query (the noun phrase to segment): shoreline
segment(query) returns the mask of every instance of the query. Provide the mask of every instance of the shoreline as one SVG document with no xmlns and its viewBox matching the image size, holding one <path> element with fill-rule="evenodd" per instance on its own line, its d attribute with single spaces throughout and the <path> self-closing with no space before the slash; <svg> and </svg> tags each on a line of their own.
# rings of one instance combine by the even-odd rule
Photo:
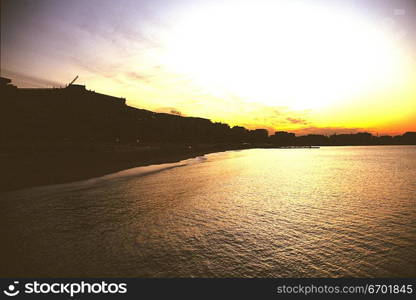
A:
<svg viewBox="0 0 416 300">
<path fill-rule="evenodd" d="M 233 145 L 151 145 L 139 147 L 135 146 L 101 145 L 97 147 L 90 145 L 78 145 L 73 149 L 65 151 L 62 144 L 58 149 L 26 149 L 12 153 L 1 153 L 0 162 L 2 166 L 0 173 L 0 193 L 22 189 L 41 186 L 67 183 L 99 177 L 132 168 L 176 162 L 212 153 L 234 150 L 257 148 L 253 146 Z"/>
<path fill-rule="evenodd" d="M 191 145 L 187 144 L 156 144 L 139 146 L 135 145 L 94 144 L 90 143 L 63 143 L 58 145 L 50 143 L 51 144 L 25 145 L 15 145 L 0 149 L 0 163 L 2 167 L 0 171 L 0 193 L 34 187 L 75 182 L 102 176 L 132 168 L 176 162 L 208 154 L 227 151 L 262 148 L 285 149 L 296 149 L 300 148 L 313 149 L 319 148 L 319 146 L 276 146 L 268 144 L 218 144 L 214 145 L 204 144 Z"/>
</svg>

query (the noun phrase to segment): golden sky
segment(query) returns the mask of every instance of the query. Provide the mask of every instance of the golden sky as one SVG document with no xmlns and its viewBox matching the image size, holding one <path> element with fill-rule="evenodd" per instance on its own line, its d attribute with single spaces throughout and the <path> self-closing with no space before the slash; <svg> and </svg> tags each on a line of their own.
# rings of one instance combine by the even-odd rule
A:
<svg viewBox="0 0 416 300">
<path fill-rule="evenodd" d="M 79 74 L 79 83 L 85 84 L 89 89 L 127 98 L 128 105 L 163 112 L 177 111 L 184 115 L 203 117 L 233 125 L 291 131 L 299 133 L 322 133 L 368 131 L 375 133 L 400 134 L 406 131 L 416 131 L 416 7 L 413 1 L 328 1 L 324 0 L 282 1 L 210 1 L 206 0 L 102 1 L 5 0 L 1 2 L 1 75 L 14 79 L 17 86 L 63 86 Z"/>
</svg>

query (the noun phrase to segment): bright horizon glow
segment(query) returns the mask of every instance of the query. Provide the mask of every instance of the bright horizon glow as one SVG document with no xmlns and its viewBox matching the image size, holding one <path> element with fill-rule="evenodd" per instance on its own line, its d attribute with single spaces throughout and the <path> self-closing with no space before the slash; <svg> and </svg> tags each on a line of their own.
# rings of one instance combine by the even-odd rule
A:
<svg viewBox="0 0 416 300">
<path fill-rule="evenodd" d="M 407 67 L 401 52 L 389 34 L 387 25 L 381 30 L 362 16 L 356 15 L 343 11 L 328 10 L 327 7 L 313 6 L 304 3 L 291 1 L 265 1 L 260 4 L 251 2 L 230 5 L 222 4 L 203 7 L 186 15 L 174 29 L 167 42 L 167 64 L 173 70 L 192 78 L 199 85 L 211 92 L 223 96 L 231 94 L 247 101 L 259 102 L 268 105 L 280 105 L 294 110 L 317 109 L 326 108 L 343 101 L 350 101 L 361 95 L 370 95 L 381 88 L 387 89 L 396 86 Z"/>
</svg>

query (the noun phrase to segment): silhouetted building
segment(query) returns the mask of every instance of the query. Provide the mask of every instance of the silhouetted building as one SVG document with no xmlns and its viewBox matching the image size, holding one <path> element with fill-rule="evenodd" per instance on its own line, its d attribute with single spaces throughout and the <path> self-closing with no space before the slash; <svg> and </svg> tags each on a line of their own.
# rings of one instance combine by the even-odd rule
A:
<svg viewBox="0 0 416 300">
<path fill-rule="evenodd" d="M 268 142 L 268 131 L 265 129 L 254 129 L 256 130 L 251 130 L 249 131 L 250 139 L 251 142 L 264 143 Z"/>
<path fill-rule="evenodd" d="M 17 88 L 17 87 L 11 84 L 11 80 L 9 78 L 1 77 L 0 78 L 0 91 L 5 92 L 9 90 L 12 90 Z"/>
<path fill-rule="evenodd" d="M 64 88 L 12 88 L 10 79 L 2 78 L 0 82 L 0 91 L 2 95 L 2 121 L 8 130 L 3 132 L 3 138 L 10 140 L 77 140 L 118 142 L 125 143 L 150 142 L 182 142 L 191 143 L 195 142 L 220 143 L 229 142 L 232 132 L 228 124 L 214 123 L 207 119 L 191 117 L 184 117 L 172 114 L 158 113 L 127 106 L 125 98 L 119 98 L 87 90 L 84 85 L 71 84 Z"/>
<path fill-rule="evenodd" d="M 391 137 L 387 136 L 376 137 L 369 133 L 345 134 L 328 136 L 312 134 L 296 137 L 294 133 L 279 131 L 269 137 L 266 129 L 249 130 L 240 126 L 231 127 L 227 124 L 218 122 L 214 123 L 207 119 L 194 117 L 185 117 L 175 114 L 158 113 L 128 106 L 125 99 L 98 93 L 86 89 L 84 85 L 73 84 L 77 77 L 66 88 L 18 88 L 11 84 L 11 80 L 0 76 L 0 91 L 1 95 L 0 124 L 2 140 L 13 141 L 97 141 L 135 144 L 145 142 L 169 143 L 178 142 L 191 145 L 195 143 L 222 144 L 234 143 L 239 144 L 255 143 L 267 146 L 308 146 L 331 145 L 362 145 L 385 144 L 416 144 L 416 132 L 408 132 L 400 136 Z"/>
<path fill-rule="evenodd" d="M 294 133 L 291 133 L 283 131 L 276 131 L 275 134 L 270 137 L 271 142 L 276 145 L 285 146 L 294 145 L 295 143 L 295 138 L 296 138 Z"/>
</svg>

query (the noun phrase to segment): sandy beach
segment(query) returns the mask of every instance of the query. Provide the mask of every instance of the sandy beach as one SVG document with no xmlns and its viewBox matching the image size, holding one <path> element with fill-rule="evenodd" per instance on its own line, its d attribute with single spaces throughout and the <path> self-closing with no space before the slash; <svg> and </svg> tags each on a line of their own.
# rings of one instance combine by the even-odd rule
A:
<svg viewBox="0 0 416 300">
<path fill-rule="evenodd" d="M 175 162 L 209 153 L 229 150 L 250 148 L 254 146 L 239 144 L 231 145 L 219 144 L 215 145 L 201 144 L 194 145 L 186 144 L 168 144 L 128 145 L 81 143 L 43 143 L 41 144 L 18 144 L 3 146 L 0 151 L 0 163 L 2 167 L 0 173 L 0 191 L 7 191 L 36 186 L 65 183 L 97 177 L 130 168 L 149 165 Z"/>
</svg>

